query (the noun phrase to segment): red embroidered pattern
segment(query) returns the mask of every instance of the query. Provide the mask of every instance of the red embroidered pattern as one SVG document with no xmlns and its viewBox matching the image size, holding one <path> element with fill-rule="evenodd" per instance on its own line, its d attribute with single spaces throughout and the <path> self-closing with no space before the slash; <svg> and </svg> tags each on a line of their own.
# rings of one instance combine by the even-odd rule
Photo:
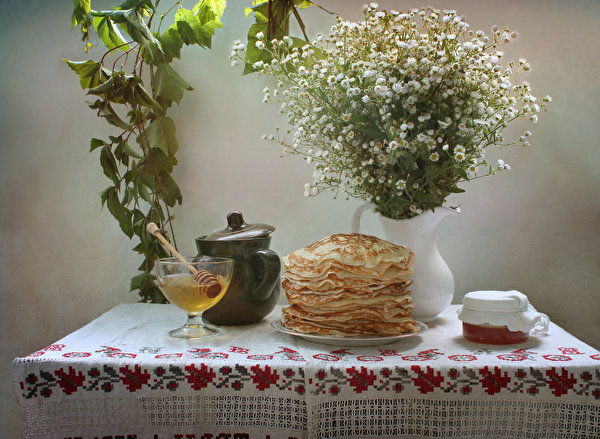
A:
<svg viewBox="0 0 600 439">
<path fill-rule="evenodd" d="M 250 367 L 238 364 L 233 367 L 223 366 L 217 370 L 204 363 L 182 366 L 172 365 L 148 369 L 136 364 L 116 368 L 108 365 L 81 370 L 70 366 L 66 371 L 62 368 L 53 372 L 42 370 L 28 375 L 20 384 L 23 398 L 49 397 L 59 388 L 65 396 L 79 392 L 111 392 L 120 386 L 132 393 L 143 390 L 162 390 L 173 391 L 184 385 L 196 391 L 211 388 L 238 391 L 250 385 L 261 392 L 273 389 L 302 395 L 306 392 L 316 395 L 323 394 L 339 395 L 343 392 L 362 393 L 369 390 L 399 393 L 408 392 L 414 389 L 423 394 L 433 393 L 467 395 L 477 391 L 491 396 L 503 393 L 522 393 L 533 396 L 543 391 L 556 397 L 572 394 L 590 397 L 600 401 L 600 368 L 575 374 L 564 368 L 553 367 L 548 369 L 524 368 L 508 371 L 496 366 L 479 368 L 462 367 L 443 372 L 429 366 L 414 365 L 409 368 L 397 367 L 393 368 L 370 369 L 364 366 L 344 368 L 331 367 L 320 369 L 307 379 L 308 388 L 305 388 L 305 370 L 288 368 L 275 369 L 267 365 L 256 364 Z"/>
<path fill-rule="evenodd" d="M 470 368 L 453 368 L 444 373 L 429 366 L 425 367 L 414 365 L 409 369 L 399 367 L 393 368 L 383 368 L 377 372 L 361 367 L 360 371 L 355 368 L 340 369 L 333 367 L 319 370 L 314 377 L 308 379 L 310 393 L 339 395 L 345 388 L 355 393 L 361 393 L 370 388 L 379 391 L 403 393 L 414 387 L 422 394 L 438 392 L 445 394 L 469 395 L 477 390 L 491 396 L 501 393 L 520 393 L 537 396 L 543 389 L 549 389 L 553 396 L 559 397 L 570 393 L 600 399 L 600 369 L 595 369 L 591 372 L 583 372 L 577 377 L 562 368 L 538 369 L 531 367 L 509 372 L 498 367 Z"/>
</svg>

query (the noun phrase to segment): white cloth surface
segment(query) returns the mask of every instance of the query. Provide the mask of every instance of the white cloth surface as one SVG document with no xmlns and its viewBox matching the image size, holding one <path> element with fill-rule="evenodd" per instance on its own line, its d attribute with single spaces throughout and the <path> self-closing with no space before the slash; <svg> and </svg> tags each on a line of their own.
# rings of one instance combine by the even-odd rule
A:
<svg viewBox="0 0 600 439">
<path fill-rule="evenodd" d="M 223 327 L 224 335 L 199 341 L 172 340 L 166 333 L 185 322 L 185 313 L 170 305 L 122 304 L 55 343 L 28 356 L 14 359 L 14 387 L 21 409 L 26 438 L 92 438 L 99 437 L 148 438 L 249 438 L 422 437 L 589 438 L 600 437 L 600 353 L 551 323 L 547 336 L 532 336 L 523 344 L 503 346 L 475 344 L 464 339 L 454 305 L 423 333 L 381 346 L 349 347 L 318 344 L 274 331 L 269 324 L 280 317 L 280 307 L 259 324 Z"/>
</svg>

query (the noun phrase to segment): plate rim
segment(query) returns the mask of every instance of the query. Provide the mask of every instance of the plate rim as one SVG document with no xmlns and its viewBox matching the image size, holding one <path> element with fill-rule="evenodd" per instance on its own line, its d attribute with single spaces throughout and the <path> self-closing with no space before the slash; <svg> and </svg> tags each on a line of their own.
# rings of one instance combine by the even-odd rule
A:
<svg viewBox="0 0 600 439">
<path fill-rule="evenodd" d="M 309 340 L 334 342 L 338 341 L 342 344 L 345 342 L 350 342 L 354 343 L 359 342 L 363 342 L 367 343 L 372 342 L 389 342 L 408 337 L 419 335 L 429 329 L 428 325 L 422 321 L 415 320 L 419 329 L 416 332 L 406 333 L 395 335 L 374 337 L 372 336 L 357 336 L 349 337 L 329 336 L 316 334 L 302 333 L 285 328 L 281 325 L 281 318 L 271 321 L 271 327 L 277 332 L 303 338 Z"/>
</svg>

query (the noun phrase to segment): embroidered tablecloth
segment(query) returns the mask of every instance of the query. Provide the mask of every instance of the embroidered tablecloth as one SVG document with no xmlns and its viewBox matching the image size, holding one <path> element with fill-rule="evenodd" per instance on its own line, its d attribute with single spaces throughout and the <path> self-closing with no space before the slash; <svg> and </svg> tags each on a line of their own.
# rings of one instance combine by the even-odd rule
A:
<svg viewBox="0 0 600 439">
<path fill-rule="evenodd" d="M 600 438 L 600 353 L 551 323 L 548 335 L 531 337 L 523 344 L 502 347 L 472 343 L 462 338 L 460 321 L 456 318 L 456 306 L 452 306 L 424 333 L 381 346 L 355 347 L 321 345 L 274 331 L 269 324 L 280 316 L 279 308 L 259 324 L 225 328 L 225 334 L 216 338 L 190 342 L 170 339 L 166 332 L 184 323 L 186 314 L 171 305 L 121 304 L 82 328 L 40 351 L 14 361 L 14 386 L 20 406 L 26 438 L 112 438 L 133 439 L 195 438 L 216 439 L 420 437 L 475 438 Z"/>
</svg>

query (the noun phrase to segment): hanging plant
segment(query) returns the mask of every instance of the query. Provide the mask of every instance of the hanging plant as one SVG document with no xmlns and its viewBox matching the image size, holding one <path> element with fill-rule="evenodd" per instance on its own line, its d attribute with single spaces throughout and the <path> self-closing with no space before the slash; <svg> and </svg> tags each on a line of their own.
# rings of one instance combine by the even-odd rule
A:
<svg viewBox="0 0 600 439">
<path fill-rule="evenodd" d="M 170 66 L 174 59 L 181 57 L 181 50 L 184 45 L 197 45 L 209 49 L 216 29 L 222 27 L 220 19 L 225 8 L 225 0 L 198 1 L 191 10 L 184 8 L 181 1 L 172 2 L 166 10 L 158 10 L 160 0 L 127 0 L 110 10 L 100 11 L 93 10 L 89 0 L 76 0 L 72 17 L 73 27 L 80 26 L 86 51 L 90 52 L 94 44 L 104 46 L 105 50 L 99 61 L 65 61 L 78 76 L 81 86 L 92 99 L 87 105 L 117 131 L 106 139 L 91 138 L 90 150 L 100 150 L 100 166 L 111 184 L 101 193 L 102 206 L 107 207 L 125 235 L 139 240 L 133 250 L 145 257 L 139 268 L 140 273 L 131 279 L 131 291 L 138 291 L 141 301 L 161 303 L 167 302 L 156 284 L 152 270 L 156 259 L 169 255 L 146 231 L 146 224 L 154 221 L 176 246 L 171 208 L 182 203 L 182 192 L 172 176 L 178 148 L 174 121 L 167 114 L 173 103 L 179 104 L 185 92 L 193 88 Z"/>
<path fill-rule="evenodd" d="M 101 202 L 117 221 L 123 233 L 137 242 L 133 250 L 144 257 L 139 269 L 140 273 L 131 279 L 131 291 L 137 291 L 142 302 L 166 303 L 152 272 L 156 260 L 170 255 L 146 230 L 146 225 L 152 221 L 159 226 L 161 232 L 177 249 L 171 208 L 182 203 L 182 193 L 172 175 L 179 146 L 176 136 L 175 123 L 167 114 L 173 103 L 179 104 L 185 92 L 193 89 L 191 85 L 176 72 L 171 65 L 174 60 L 181 58 L 181 49 L 185 44 L 209 48 L 216 29 L 222 27 L 221 18 L 226 6 L 226 0 L 200 0 L 190 9 L 185 8 L 183 0 L 126 0 L 109 10 L 98 11 L 91 8 L 91 0 L 74 0 L 72 27 L 80 29 L 85 52 L 89 54 L 96 45 L 104 48 L 99 60 L 74 61 L 64 60 L 77 75 L 81 86 L 92 99 L 87 104 L 116 131 L 106 139 L 91 138 L 90 151 L 99 151 L 100 166 L 111 184 L 101 192 Z M 256 34 L 260 32 L 280 38 L 289 33 L 289 18 L 294 15 L 304 30 L 303 24 L 296 8 L 310 6 L 310 2 L 303 0 L 266 0 L 252 2 L 253 7 L 246 10 L 246 16 L 254 12 L 255 21 L 248 34 L 249 41 L 257 41 Z M 257 52 L 248 54 L 250 59 L 265 55 Z"/>
</svg>

